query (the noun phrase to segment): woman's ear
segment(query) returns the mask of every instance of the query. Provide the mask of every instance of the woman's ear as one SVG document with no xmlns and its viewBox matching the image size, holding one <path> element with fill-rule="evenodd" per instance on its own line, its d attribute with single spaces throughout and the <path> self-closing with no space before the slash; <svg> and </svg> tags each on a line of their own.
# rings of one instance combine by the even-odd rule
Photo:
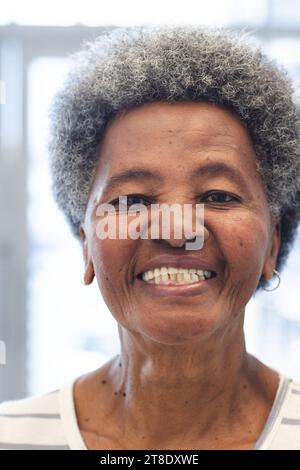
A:
<svg viewBox="0 0 300 470">
<path fill-rule="evenodd" d="M 92 261 L 90 258 L 88 248 L 88 240 L 86 235 L 85 230 L 83 225 L 80 225 L 79 232 L 82 245 L 82 249 L 85 268 L 84 267 L 84 272 L 82 276 L 82 282 L 87 285 L 91 284 L 93 280 L 95 275 Z"/>
<path fill-rule="evenodd" d="M 276 267 L 277 259 L 280 248 L 281 242 L 281 222 L 282 221 L 278 220 L 274 223 L 272 231 L 270 247 L 268 255 L 263 268 L 263 273 L 264 277 L 268 280 L 272 279 L 273 275 L 273 271 Z"/>
</svg>

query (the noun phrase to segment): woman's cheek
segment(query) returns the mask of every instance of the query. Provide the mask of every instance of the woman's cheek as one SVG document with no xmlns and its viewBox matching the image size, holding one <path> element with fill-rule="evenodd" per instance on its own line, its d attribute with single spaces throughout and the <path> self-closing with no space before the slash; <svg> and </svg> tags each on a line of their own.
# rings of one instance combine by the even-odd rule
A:
<svg viewBox="0 0 300 470">
<path fill-rule="evenodd" d="M 218 228 L 218 237 L 221 252 L 225 259 L 225 263 L 229 264 L 231 275 L 241 277 L 249 275 L 249 269 L 253 268 L 253 274 L 259 275 L 263 266 L 268 247 L 269 237 L 267 224 L 260 216 L 247 217 L 240 216 L 230 220 L 227 224 L 225 220 Z"/>
<path fill-rule="evenodd" d="M 104 287 L 112 282 L 114 290 L 119 288 L 120 290 L 127 281 L 132 271 L 132 261 L 134 254 L 135 246 L 138 241 L 127 239 L 123 240 L 115 239 L 107 239 L 101 240 L 97 239 L 93 244 L 93 250 L 92 257 L 94 265 L 95 274 L 100 285 Z"/>
</svg>

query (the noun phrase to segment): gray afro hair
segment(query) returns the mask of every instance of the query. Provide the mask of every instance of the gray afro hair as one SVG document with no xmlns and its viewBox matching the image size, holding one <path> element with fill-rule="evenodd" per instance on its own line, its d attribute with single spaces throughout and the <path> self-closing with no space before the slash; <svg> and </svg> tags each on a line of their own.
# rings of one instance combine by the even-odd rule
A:
<svg viewBox="0 0 300 470">
<path fill-rule="evenodd" d="M 158 26 L 139 26 L 115 28 L 84 44 L 81 50 L 72 55 L 73 64 L 63 86 L 56 95 L 50 109 L 50 138 L 48 144 L 54 196 L 70 224 L 73 233 L 79 238 L 79 227 L 84 218 L 90 186 L 94 173 L 101 143 L 106 127 L 114 116 L 151 101 L 174 102 L 184 100 L 213 102 L 233 112 L 247 128 L 256 152 L 258 170 L 263 177 L 270 213 L 281 219 L 281 247 L 277 261 L 276 270 L 282 269 L 295 238 L 300 217 L 300 110 L 295 102 L 292 82 L 285 69 L 266 56 L 247 33 L 231 31 L 223 28 L 186 25 Z M 267 282 L 262 277 L 257 288 L 263 287 Z"/>
</svg>

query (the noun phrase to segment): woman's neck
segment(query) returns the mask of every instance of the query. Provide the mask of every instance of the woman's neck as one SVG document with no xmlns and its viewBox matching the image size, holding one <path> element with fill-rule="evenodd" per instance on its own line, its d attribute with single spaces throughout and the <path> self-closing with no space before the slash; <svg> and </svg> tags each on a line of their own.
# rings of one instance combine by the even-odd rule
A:
<svg viewBox="0 0 300 470">
<path fill-rule="evenodd" d="M 101 429 L 108 434 L 117 434 L 118 443 L 124 435 L 124 445 L 128 446 L 137 445 L 162 449 L 177 445 L 184 447 L 208 443 L 230 442 L 241 435 L 242 430 L 246 430 L 247 439 L 255 441 L 263 426 L 273 402 L 277 387 L 276 374 L 267 374 L 266 367 L 254 358 L 246 353 L 243 330 L 238 319 L 235 324 L 207 339 L 184 345 L 160 345 L 124 329 L 121 335 L 122 353 L 93 373 L 83 377 L 77 384 L 77 388 L 85 389 L 85 405 L 76 407 L 84 418 L 94 416 L 87 427 L 86 422 L 81 419 L 84 428 L 101 434 Z M 83 394 L 79 391 L 77 395 L 80 403 Z"/>
</svg>

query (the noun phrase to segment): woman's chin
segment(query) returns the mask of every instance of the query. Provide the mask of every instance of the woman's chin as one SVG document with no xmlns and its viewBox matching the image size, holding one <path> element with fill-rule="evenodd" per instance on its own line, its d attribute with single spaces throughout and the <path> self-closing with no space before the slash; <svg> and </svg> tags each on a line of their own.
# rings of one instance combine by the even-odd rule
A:
<svg viewBox="0 0 300 470">
<path fill-rule="evenodd" d="M 151 306 L 136 309 L 140 316 L 136 330 L 155 341 L 166 344 L 177 344 L 200 341 L 206 337 L 211 335 L 215 331 L 224 323 L 224 318 L 220 316 L 219 309 L 215 308 L 207 309 L 200 306 L 192 306 L 168 305 L 164 304 L 161 308 L 151 308 Z"/>
</svg>

